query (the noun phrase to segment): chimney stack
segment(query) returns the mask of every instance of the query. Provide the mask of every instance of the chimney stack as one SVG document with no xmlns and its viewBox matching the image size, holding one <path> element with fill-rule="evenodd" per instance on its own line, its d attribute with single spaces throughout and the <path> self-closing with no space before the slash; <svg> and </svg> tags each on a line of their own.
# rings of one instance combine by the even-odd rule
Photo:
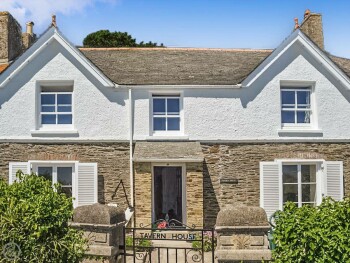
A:
<svg viewBox="0 0 350 263">
<path fill-rule="evenodd" d="M 31 22 L 27 22 L 26 25 L 26 33 L 32 35 L 33 35 L 33 30 L 34 22 L 30 21 Z"/>
<path fill-rule="evenodd" d="M 310 38 L 317 46 L 323 50 L 324 50 L 324 38 L 323 31 L 322 16 L 321 14 L 313 13 L 308 9 L 307 9 L 304 14 L 304 19 L 300 26 L 299 25 L 300 30 Z"/>
<path fill-rule="evenodd" d="M 33 31 L 34 22 L 31 21 L 26 23 L 26 32 L 22 33 L 23 51 L 24 51 L 30 47 L 34 42 L 36 37 Z"/>
<path fill-rule="evenodd" d="M 5 12 L 0 12 L 0 64 L 7 65 L 18 56 L 22 53 L 22 32 L 20 24 L 15 20 L 9 12 L 3 11 Z"/>
</svg>

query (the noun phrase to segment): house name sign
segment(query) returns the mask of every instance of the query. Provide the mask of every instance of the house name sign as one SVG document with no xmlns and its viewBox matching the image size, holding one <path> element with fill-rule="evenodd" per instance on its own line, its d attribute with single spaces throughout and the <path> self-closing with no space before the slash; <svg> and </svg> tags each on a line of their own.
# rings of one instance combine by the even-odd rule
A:
<svg viewBox="0 0 350 263">
<path fill-rule="evenodd" d="M 146 233 L 140 233 L 141 238 L 143 239 L 158 240 L 164 239 L 181 240 L 195 240 L 196 238 L 196 234 L 186 233 Z"/>
</svg>

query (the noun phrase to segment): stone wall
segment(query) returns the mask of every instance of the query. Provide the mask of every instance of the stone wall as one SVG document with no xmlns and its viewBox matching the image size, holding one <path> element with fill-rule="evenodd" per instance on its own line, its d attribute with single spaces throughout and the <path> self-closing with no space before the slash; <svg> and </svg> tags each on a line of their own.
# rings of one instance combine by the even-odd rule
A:
<svg viewBox="0 0 350 263">
<path fill-rule="evenodd" d="M 344 165 L 344 174 L 345 194 L 349 196 L 350 190 L 350 143 L 272 143 L 260 144 L 202 144 L 202 148 L 205 156 L 204 169 L 204 223 L 207 227 L 215 225 L 216 217 L 220 209 L 227 205 L 238 205 L 259 206 L 260 198 L 260 178 L 259 163 L 262 161 L 272 161 L 276 159 L 286 159 L 290 158 L 301 159 L 324 159 L 327 161 L 343 161 Z M 237 180 L 237 184 L 233 183 L 219 183 L 226 179 L 233 179 Z"/>
<path fill-rule="evenodd" d="M 0 146 L 0 176 L 8 180 L 9 166 L 9 162 L 25 162 L 29 160 L 76 160 L 82 162 L 96 162 L 98 165 L 98 199 L 100 203 L 123 203 L 123 206 L 127 206 L 125 200 L 121 187 L 113 201 L 112 196 L 121 178 L 125 185 L 128 195 L 130 194 L 129 173 L 129 145 L 126 143 L 111 143 L 89 144 L 40 144 L 2 143 Z"/>
<path fill-rule="evenodd" d="M 22 53 L 22 33 L 20 24 L 12 17 L 12 15 L 7 12 L 0 12 L 0 63 L 7 63 L 15 58 Z"/>
</svg>

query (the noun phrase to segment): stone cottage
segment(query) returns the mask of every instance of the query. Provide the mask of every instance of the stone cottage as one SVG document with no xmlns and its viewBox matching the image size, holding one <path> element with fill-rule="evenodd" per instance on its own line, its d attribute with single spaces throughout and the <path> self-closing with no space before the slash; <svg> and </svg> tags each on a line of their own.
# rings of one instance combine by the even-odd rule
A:
<svg viewBox="0 0 350 263">
<path fill-rule="evenodd" d="M 24 34 L 15 19 L 7 12 L 0 12 L 0 163 L 1 177 L 12 183 L 18 170 L 43 176 L 55 183 L 60 182 L 66 194 L 74 197 L 74 207 L 95 203 L 117 203 L 125 207 L 133 207 L 132 220 L 137 226 L 170 217 L 189 225 L 213 227 L 218 212 L 224 205 L 262 206 L 269 216 L 287 201 L 317 206 L 325 195 L 340 200 L 350 192 L 350 59 L 333 56 L 327 52 L 324 43 L 321 15 L 307 11 L 302 23 L 296 23 L 293 31 L 275 50 L 183 48 L 77 48 L 59 31 L 55 22 L 36 40 L 33 31 L 33 23 L 27 23 L 27 30 Z M 126 199 L 120 185 L 121 179 L 126 188 Z"/>
</svg>

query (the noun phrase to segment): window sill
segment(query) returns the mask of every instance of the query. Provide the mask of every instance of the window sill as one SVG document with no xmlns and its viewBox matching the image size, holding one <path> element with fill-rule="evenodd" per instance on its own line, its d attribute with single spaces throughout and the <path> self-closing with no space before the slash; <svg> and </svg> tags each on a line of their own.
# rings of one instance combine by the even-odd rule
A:
<svg viewBox="0 0 350 263">
<path fill-rule="evenodd" d="M 146 140 L 150 141 L 155 140 L 177 140 L 181 141 L 185 140 L 189 140 L 189 136 L 185 135 L 155 135 L 151 136 L 147 136 L 146 139 Z"/>
<path fill-rule="evenodd" d="M 304 136 L 322 136 L 323 134 L 323 130 L 321 129 L 309 129 L 297 128 L 299 129 L 293 128 L 284 128 L 282 129 L 278 129 L 278 134 L 281 136 L 297 136 L 295 135 Z"/>
<path fill-rule="evenodd" d="M 68 130 L 51 130 L 42 129 L 38 130 L 31 130 L 31 131 L 32 136 L 77 136 L 79 135 L 78 131 L 74 129 Z"/>
</svg>

